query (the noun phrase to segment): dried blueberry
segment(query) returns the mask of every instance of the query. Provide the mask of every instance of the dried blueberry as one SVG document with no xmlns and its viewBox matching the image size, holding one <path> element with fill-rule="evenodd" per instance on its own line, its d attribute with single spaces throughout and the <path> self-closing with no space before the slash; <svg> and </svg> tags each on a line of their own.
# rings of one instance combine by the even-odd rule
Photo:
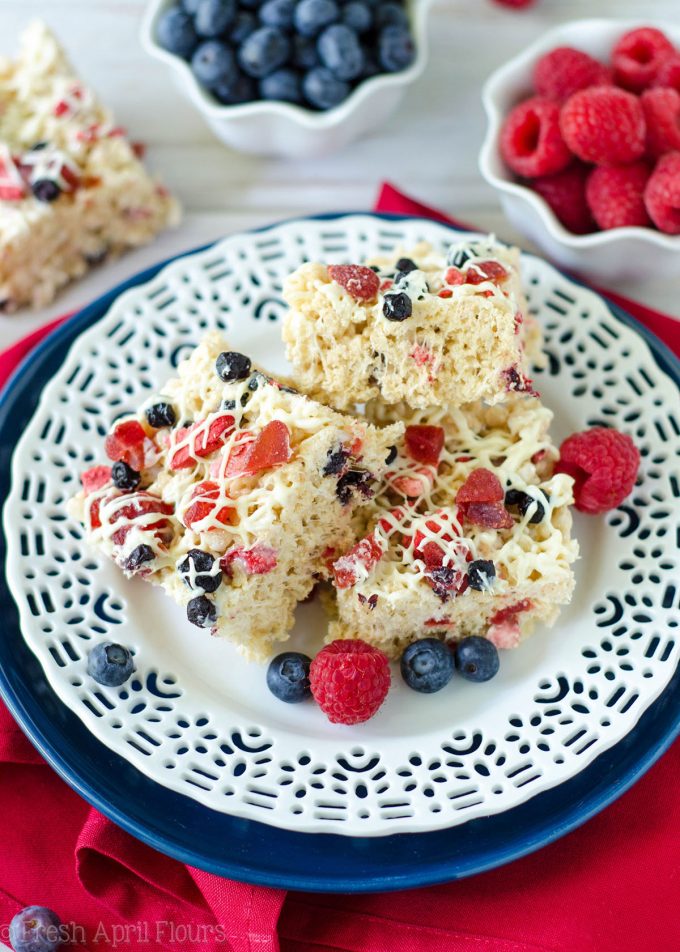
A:
<svg viewBox="0 0 680 952">
<path fill-rule="evenodd" d="M 244 379 L 250 374 L 251 366 L 251 361 L 246 355 L 236 352 L 223 352 L 217 357 L 215 366 L 218 376 L 225 382 L 230 382 Z"/>
<path fill-rule="evenodd" d="M 533 513 L 529 520 L 529 524 L 538 524 L 545 518 L 545 506 L 540 500 L 526 492 L 514 489 L 509 489 L 505 495 L 505 505 L 508 507 L 517 507 L 522 516 L 525 516 L 531 507 L 535 506 Z"/>
<path fill-rule="evenodd" d="M 176 421 L 176 413 L 174 408 L 168 401 L 162 401 L 146 409 L 146 418 L 149 425 L 155 429 L 159 429 L 165 427 L 173 426 Z"/>
<path fill-rule="evenodd" d="M 458 249 L 450 259 L 450 265 L 461 270 L 470 259 L 472 255 L 465 249 Z"/>
<path fill-rule="evenodd" d="M 479 591 L 483 591 L 489 588 L 492 584 L 496 576 L 495 564 L 490 560 L 473 560 L 468 567 L 468 582 L 470 587 Z"/>
<path fill-rule="evenodd" d="M 148 544 L 140 544 L 133 549 L 128 556 L 123 565 L 124 570 L 128 572 L 135 572 L 145 563 L 151 561 L 155 558 L 155 552 Z"/>
<path fill-rule="evenodd" d="M 185 584 L 191 589 L 201 589 L 206 592 L 213 593 L 220 585 L 223 578 L 219 563 L 210 553 L 199 549 L 190 549 L 185 558 L 178 566 L 178 571 Z"/>
<path fill-rule="evenodd" d="M 216 623 L 217 617 L 217 612 L 214 603 L 204 595 L 200 595 L 190 600 L 187 605 L 187 617 L 190 622 L 198 627 L 205 628 L 211 627 Z"/>
<path fill-rule="evenodd" d="M 389 465 L 395 461 L 398 455 L 398 451 L 396 446 L 389 447 L 387 458 L 386 456 L 385 460 L 385 464 Z"/>
<path fill-rule="evenodd" d="M 234 410 L 236 406 L 235 400 L 231 399 L 225 399 L 222 404 L 222 409 L 227 410 Z"/>
<path fill-rule="evenodd" d="M 140 473 L 121 460 L 113 464 L 111 470 L 112 481 L 116 487 L 124 491 L 131 491 L 135 489 L 139 486 L 141 479 Z"/>
<path fill-rule="evenodd" d="M 386 295 L 384 299 L 383 310 L 383 314 L 389 321 L 400 322 L 406 319 L 412 315 L 412 302 L 409 296 L 402 292 L 402 293 Z"/>
<path fill-rule="evenodd" d="M 348 448 L 342 445 L 329 448 L 325 464 L 322 470 L 323 476 L 337 475 L 343 472 L 346 466 L 350 453 Z"/>
<path fill-rule="evenodd" d="M 343 506 L 349 504 L 355 491 L 359 492 L 364 498 L 368 498 L 372 495 L 371 485 L 373 478 L 369 472 L 364 470 L 350 470 L 339 478 L 336 488 L 336 494 L 340 502 Z"/>
<path fill-rule="evenodd" d="M 397 272 L 404 274 L 417 270 L 417 266 L 413 260 L 409 258 L 400 258 L 396 263 L 395 267 Z"/>
<path fill-rule="evenodd" d="M 61 193 L 61 189 L 57 182 L 50 179 L 39 179 L 32 184 L 32 192 L 36 199 L 45 203 L 50 203 L 58 199 Z"/>
</svg>

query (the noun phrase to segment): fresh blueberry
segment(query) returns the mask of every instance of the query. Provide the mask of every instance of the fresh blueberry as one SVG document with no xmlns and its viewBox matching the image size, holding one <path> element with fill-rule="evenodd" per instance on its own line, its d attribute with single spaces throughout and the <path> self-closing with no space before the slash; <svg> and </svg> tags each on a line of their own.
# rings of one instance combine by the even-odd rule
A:
<svg viewBox="0 0 680 952">
<path fill-rule="evenodd" d="M 239 0 L 240 6 L 243 8 L 250 10 L 257 10 L 262 4 L 265 0 Z"/>
<path fill-rule="evenodd" d="M 178 572 L 186 585 L 191 589 L 199 589 L 209 593 L 216 591 L 223 579 L 219 563 L 210 553 L 199 549 L 191 549 L 178 567 Z"/>
<path fill-rule="evenodd" d="M 496 572 L 494 562 L 490 560 L 473 560 L 468 567 L 468 581 L 470 588 L 480 591 L 487 590 L 493 583 L 496 576 Z"/>
<path fill-rule="evenodd" d="M 31 189 L 34 196 L 37 200 L 46 203 L 51 203 L 57 200 L 61 194 L 61 189 L 58 183 L 51 179 L 39 179 L 32 184 Z"/>
<path fill-rule="evenodd" d="M 318 66 L 320 62 L 315 39 L 298 34 L 294 34 L 293 43 L 292 64 L 297 67 L 303 70 L 308 70 Z"/>
<path fill-rule="evenodd" d="M 408 17 L 404 8 L 400 3 L 394 2 L 386 2 L 378 5 L 375 18 L 377 27 L 381 28 L 394 25 L 403 28 L 408 28 Z"/>
<path fill-rule="evenodd" d="M 263 26 L 251 33 L 241 46 L 238 52 L 239 62 L 244 72 L 255 78 L 262 78 L 280 67 L 288 60 L 292 46 L 287 36 L 279 30 L 268 26 Z"/>
<path fill-rule="evenodd" d="M 89 653 L 87 668 L 89 675 L 100 684 L 111 687 L 119 686 L 126 682 L 133 672 L 134 668 L 133 658 L 129 650 L 120 644 L 109 642 L 101 642 L 93 647 Z"/>
<path fill-rule="evenodd" d="M 415 57 L 415 45 L 412 37 L 408 29 L 398 26 L 387 26 L 380 32 L 378 49 L 380 65 L 389 72 L 400 71 L 410 66 Z"/>
<path fill-rule="evenodd" d="M 51 909 L 35 905 L 26 907 L 16 914 L 10 922 L 9 931 L 9 940 L 15 952 L 54 952 L 62 943 L 64 939 L 62 932 L 60 918 Z"/>
<path fill-rule="evenodd" d="M 545 506 L 539 499 L 521 490 L 511 489 L 505 493 L 505 505 L 510 508 L 517 507 L 522 516 L 526 515 L 530 508 L 534 507 L 532 516 L 528 519 L 530 524 L 538 524 L 545 518 Z"/>
<path fill-rule="evenodd" d="M 160 45 L 169 52 L 186 59 L 190 58 L 198 43 L 199 39 L 194 28 L 193 20 L 189 13 L 177 7 L 172 7 L 160 19 L 157 26 L 156 37 Z"/>
<path fill-rule="evenodd" d="M 328 26 L 338 21 L 340 14 L 338 4 L 333 0 L 300 0 L 295 9 L 294 18 L 294 25 L 299 34 L 308 37 L 316 36 Z"/>
<path fill-rule="evenodd" d="M 290 29 L 292 26 L 295 7 L 295 0 L 268 0 L 260 7 L 260 20 L 265 25 L 281 29 Z"/>
<path fill-rule="evenodd" d="M 155 552 L 148 544 L 140 544 L 133 549 L 128 556 L 123 565 L 124 570 L 128 572 L 135 572 L 145 563 L 151 561 L 155 558 Z"/>
<path fill-rule="evenodd" d="M 168 401 L 161 401 L 147 408 L 145 415 L 148 423 L 152 428 L 158 429 L 175 425 L 176 419 L 176 413 L 174 408 Z"/>
<path fill-rule="evenodd" d="M 324 67 L 319 66 L 308 71 L 303 80 L 303 91 L 308 102 L 313 106 L 322 110 L 332 109 L 346 99 L 350 92 L 349 84 L 339 79 L 329 70 Z"/>
<path fill-rule="evenodd" d="M 247 37 L 257 29 L 258 21 L 255 15 L 247 11 L 240 11 L 237 15 L 229 31 L 229 37 L 232 43 L 237 46 L 243 43 Z"/>
<path fill-rule="evenodd" d="M 410 297 L 405 293 L 401 292 L 396 294 L 389 294 L 384 297 L 383 314 L 389 321 L 400 322 L 406 319 L 412 315 L 412 302 Z"/>
<path fill-rule="evenodd" d="M 498 652 L 494 644 L 486 638 L 479 636 L 469 636 L 464 638 L 456 645 L 455 654 L 455 664 L 458 671 L 467 681 L 482 682 L 489 680 L 495 676 L 499 669 L 499 659 Z"/>
<path fill-rule="evenodd" d="M 257 85 L 253 79 L 238 70 L 237 76 L 231 82 L 217 84 L 212 91 L 216 98 L 222 103 L 226 105 L 236 105 L 257 99 Z"/>
<path fill-rule="evenodd" d="M 198 627 L 205 628 L 210 628 L 216 623 L 217 617 L 217 612 L 214 603 L 204 595 L 193 597 L 187 604 L 187 617 L 190 622 Z"/>
<path fill-rule="evenodd" d="M 201 37 L 212 38 L 220 36 L 234 20 L 237 8 L 236 0 L 201 0 L 197 7 L 194 22 L 196 31 Z"/>
<path fill-rule="evenodd" d="M 364 66 L 364 56 L 356 33 L 344 24 L 333 24 L 325 29 L 318 38 L 318 50 L 321 61 L 338 79 L 345 81 L 353 80 L 361 74 Z"/>
<path fill-rule="evenodd" d="M 342 12 L 342 22 L 357 33 L 362 34 L 370 30 L 373 24 L 373 15 L 369 7 L 365 3 L 354 0 L 344 6 Z"/>
<path fill-rule="evenodd" d="M 215 367 L 218 375 L 224 382 L 230 382 L 245 379 L 250 374 L 251 368 L 251 361 L 247 356 L 238 352 L 223 352 L 217 357 Z"/>
<path fill-rule="evenodd" d="M 434 638 L 425 638 L 412 643 L 406 648 L 401 657 L 400 668 L 403 679 L 409 687 L 421 693 L 434 693 L 446 686 L 453 676 L 454 670 L 454 661 L 452 652 L 446 644 Z"/>
<path fill-rule="evenodd" d="M 390 465 L 396 460 L 398 453 L 397 447 L 393 445 L 393 446 L 389 447 L 388 454 L 385 460 L 385 465 Z"/>
<path fill-rule="evenodd" d="M 181 0 L 181 5 L 186 12 L 192 16 L 196 14 L 198 8 L 202 2 L 202 0 Z"/>
<path fill-rule="evenodd" d="M 286 703 L 298 703 L 311 696 L 309 676 L 309 671 L 311 660 L 307 655 L 297 652 L 285 652 L 276 656 L 270 663 L 267 670 L 266 679 L 268 688 L 275 697 Z"/>
<path fill-rule="evenodd" d="M 301 79 L 298 72 L 289 68 L 283 68 L 273 72 L 260 81 L 260 93 L 263 100 L 275 100 L 296 103 L 302 103 Z"/>
<path fill-rule="evenodd" d="M 413 271 L 418 269 L 418 267 L 412 259 L 404 257 L 399 259 L 396 263 L 395 268 L 398 273 L 405 274 L 411 273 Z"/>
<path fill-rule="evenodd" d="M 135 489 L 139 486 L 141 479 L 140 473 L 121 460 L 113 464 L 111 470 L 111 475 L 114 485 L 118 488 L 124 491 L 131 491 Z"/>
<path fill-rule="evenodd" d="M 200 45 L 196 50 L 191 59 L 191 67 L 198 81 L 208 88 L 212 88 L 219 84 L 229 83 L 234 80 L 237 74 L 237 68 L 234 55 L 230 48 L 220 41 L 216 40 L 208 40 Z"/>
</svg>

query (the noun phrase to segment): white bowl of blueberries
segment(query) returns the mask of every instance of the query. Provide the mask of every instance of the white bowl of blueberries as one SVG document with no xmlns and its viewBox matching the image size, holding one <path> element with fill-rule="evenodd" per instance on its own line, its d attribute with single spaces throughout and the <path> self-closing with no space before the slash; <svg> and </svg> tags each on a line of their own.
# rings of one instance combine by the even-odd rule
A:
<svg viewBox="0 0 680 952">
<path fill-rule="evenodd" d="M 152 0 L 143 23 L 142 42 L 149 53 L 172 67 L 181 86 L 221 140 L 239 150 L 257 154 L 293 157 L 316 157 L 335 151 L 377 126 L 396 107 L 406 87 L 423 71 L 426 59 L 426 18 L 430 0 Z"/>
</svg>

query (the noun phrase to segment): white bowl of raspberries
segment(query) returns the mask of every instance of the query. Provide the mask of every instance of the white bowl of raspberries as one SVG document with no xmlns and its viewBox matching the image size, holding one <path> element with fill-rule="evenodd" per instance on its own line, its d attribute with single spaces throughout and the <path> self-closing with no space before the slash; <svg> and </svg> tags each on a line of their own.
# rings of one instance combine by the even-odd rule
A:
<svg viewBox="0 0 680 952">
<path fill-rule="evenodd" d="M 509 220 L 562 266 L 597 279 L 612 280 L 633 276 L 667 278 L 677 271 L 680 248 L 680 25 L 604 20 L 581 20 L 559 26 L 495 72 L 487 82 L 482 95 L 490 124 L 480 157 L 480 172 L 497 189 Z"/>
<path fill-rule="evenodd" d="M 431 0 L 151 0 L 142 28 L 142 42 L 149 53 L 172 67 L 180 85 L 222 141 L 247 153 L 293 157 L 316 157 L 335 151 L 378 125 L 396 107 L 406 87 L 423 71 L 426 60 L 426 14 Z"/>
</svg>

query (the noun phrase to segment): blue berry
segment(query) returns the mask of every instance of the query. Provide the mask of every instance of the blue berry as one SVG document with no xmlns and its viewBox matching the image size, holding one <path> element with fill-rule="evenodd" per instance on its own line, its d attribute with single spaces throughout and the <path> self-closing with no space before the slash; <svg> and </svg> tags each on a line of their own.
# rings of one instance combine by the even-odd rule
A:
<svg viewBox="0 0 680 952">
<path fill-rule="evenodd" d="M 195 15 L 202 1 L 203 0 L 181 0 L 181 5 L 186 12 L 193 16 Z"/>
<path fill-rule="evenodd" d="M 253 101 L 257 98 L 257 86 L 254 80 L 240 71 L 238 71 L 236 78 L 228 83 L 217 84 L 212 91 L 218 100 L 225 105 L 235 105 Z M 235 407 L 234 401 L 231 401 L 232 404 L 231 409 Z"/>
<path fill-rule="evenodd" d="M 253 10 L 258 9 L 262 4 L 264 0 L 239 0 L 241 7 L 246 9 Z"/>
<path fill-rule="evenodd" d="M 282 29 L 289 29 L 292 25 L 295 6 L 294 0 L 267 0 L 260 9 L 260 20 L 265 25 Z"/>
<path fill-rule="evenodd" d="M 251 34 L 244 42 L 238 52 L 239 62 L 244 72 L 255 78 L 262 78 L 282 66 L 290 56 L 290 42 L 286 35 L 279 30 L 271 27 L 263 26 Z"/>
<path fill-rule="evenodd" d="M 526 515 L 529 509 L 533 507 L 533 512 L 531 516 L 528 520 L 530 524 L 537 524 L 541 522 L 545 516 L 545 506 L 539 499 L 521 490 L 513 489 L 508 489 L 505 494 L 505 505 L 510 508 L 517 507 L 522 516 Z"/>
<path fill-rule="evenodd" d="M 296 103 L 302 103 L 302 94 L 300 76 L 298 72 L 289 68 L 283 68 L 273 72 L 260 81 L 260 93 L 262 98 L 266 100 L 275 100 Z"/>
<path fill-rule="evenodd" d="M 373 14 L 366 4 L 358 0 L 354 0 L 345 5 L 342 12 L 342 22 L 358 34 L 362 34 L 370 30 L 373 24 Z"/>
<path fill-rule="evenodd" d="M 238 352 L 222 352 L 217 356 L 215 366 L 217 375 L 225 382 L 231 382 L 245 379 L 249 376 L 251 369 L 251 360 L 245 355 Z"/>
<path fill-rule="evenodd" d="M 158 21 L 156 37 L 160 45 L 169 52 L 187 59 L 191 56 L 199 41 L 194 26 L 192 18 L 187 12 L 177 7 L 168 10 Z"/>
<path fill-rule="evenodd" d="M 15 952 L 54 952 L 61 945 L 64 938 L 61 929 L 61 920 L 51 909 L 35 905 L 26 907 L 16 914 L 11 921 L 9 928 L 9 940 Z"/>
<path fill-rule="evenodd" d="M 258 28 L 258 21 L 255 15 L 247 11 L 240 11 L 237 15 L 229 31 L 229 37 L 232 43 L 238 46 L 244 42 L 246 38 L 252 34 Z"/>
<path fill-rule="evenodd" d="M 193 597 L 187 604 L 187 617 L 190 622 L 198 627 L 205 628 L 210 628 L 216 623 L 217 617 L 217 612 L 214 603 L 204 595 Z"/>
<path fill-rule="evenodd" d="M 61 194 L 61 188 L 58 183 L 51 179 L 46 178 L 39 179 L 32 184 L 31 189 L 33 194 L 37 200 L 46 203 L 50 203 L 57 200 Z"/>
<path fill-rule="evenodd" d="M 110 642 L 101 642 L 93 647 L 89 653 L 87 669 L 91 677 L 100 684 L 111 687 L 120 686 L 128 680 L 134 669 L 133 659 L 129 650 L 122 645 Z"/>
<path fill-rule="evenodd" d="M 298 34 L 295 34 L 293 38 L 293 48 L 292 61 L 293 65 L 301 69 L 306 70 L 319 66 L 320 62 L 315 39 Z"/>
<path fill-rule="evenodd" d="M 174 426 L 176 419 L 176 413 L 174 408 L 168 401 L 161 401 L 146 409 L 145 414 L 148 424 L 155 429 Z"/>
<path fill-rule="evenodd" d="M 124 491 L 131 491 L 135 489 L 139 486 L 141 479 L 140 473 L 121 460 L 113 464 L 111 470 L 112 481 L 116 487 Z"/>
<path fill-rule="evenodd" d="M 468 581 L 470 588 L 481 591 L 487 590 L 494 582 L 496 575 L 495 563 L 491 560 L 473 560 L 468 567 Z"/>
<path fill-rule="evenodd" d="M 333 0 L 300 0 L 295 10 L 294 19 L 294 24 L 297 31 L 304 36 L 312 37 L 317 35 L 328 26 L 338 21 L 340 14 L 338 4 Z"/>
<path fill-rule="evenodd" d="M 193 590 L 199 589 L 209 593 L 215 592 L 222 582 L 223 576 L 219 564 L 215 565 L 216 559 L 208 552 L 198 549 L 191 549 L 177 568 L 178 573 L 186 585 Z"/>
<path fill-rule="evenodd" d="M 221 42 L 216 40 L 208 40 L 200 45 L 193 55 L 191 62 L 191 67 L 198 81 L 207 87 L 212 88 L 217 85 L 230 82 L 235 78 L 237 71 L 235 60 L 231 49 Z"/>
<path fill-rule="evenodd" d="M 475 682 L 483 682 L 489 680 L 495 676 L 499 669 L 499 658 L 497 649 L 491 641 L 481 636 L 469 636 L 464 638 L 457 644 L 455 654 L 455 664 L 458 671 L 465 679 Z"/>
<path fill-rule="evenodd" d="M 415 45 L 412 37 L 408 29 L 398 26 L 386 26 L 379 35 L 378 48 L 379 62 L 386 71 L 391 72 L 401 71 L 411 65 L 415 57 Z"/>
<path fill-rule="evenodd" d="M 324 110 L 330 109 L 340 104 L 349 95 L 350 89 L 349 84 L 336 78 L 329 70 L 323 67 L 317 67 L 307 72 L 303 80 L 303 91 L 308 102 L 317 108 Z"/>
<path fill-rule="evenodd" d="M 405 650 L 402 655 L 400 665 L 402 677 L 409 687 L 421 693 L 434 693 L 446 686 L 453 676 L 454 670 L 454 661 L 452 652 L 446 644 L 434 638 L 425 638 L 412 643 Z"/>
<path fill-rule="evenodd" d="M 375 16 L 376 22 L 376 26 L 379 28 L 395 25 L 408 30 L 409 23 L 407 13 L 401 4 L 396 2 L 387 2 L 379 5 Z"/>
<path fill-rule="evenodd" d="M 383 314 L 387 319 L 394 322 L 400 322 L 406 319 L 412 315 L 412 302 L 410 297 L 404 292 L 385 295 L 383 306 Z"/>
<path fill-rule="evenodd" d="M 131 573 L 136 572 L 142 565 L 155 559 L 156 555 L 153 549 L 148 544 L 140 544 L 133 549 L 128 556 L 123 564 L 124 571 Z"/>
<path fill-rule="evenodd" d="M 326 28 L 320 36 L 318 42 L 319 55 L 322 62 L 338 79 L 346 81 L 357 78 L 361 73 L 364 67 L 364 56 L 356 34 L 348 27 L 342 24 L 335 24 Z"/>
<path fill-rule="evenodd" d="M 197 8 L 194 21 L 196 31 L 201 37 L 212 38 L 220 36 L 233 21 L 237 10 L 236 0 L 201 0 Z"/>
<path fill-rule="evenodd" d="M 296 652 L 284 652 L 275 657 L 268 666 L 266 677 L 267 686 L 274 696 L 285 703 L 298 703 L 311 696 L 309 677 L 309 671 L 311 660 L 307 655 Z"/>
</svg>

